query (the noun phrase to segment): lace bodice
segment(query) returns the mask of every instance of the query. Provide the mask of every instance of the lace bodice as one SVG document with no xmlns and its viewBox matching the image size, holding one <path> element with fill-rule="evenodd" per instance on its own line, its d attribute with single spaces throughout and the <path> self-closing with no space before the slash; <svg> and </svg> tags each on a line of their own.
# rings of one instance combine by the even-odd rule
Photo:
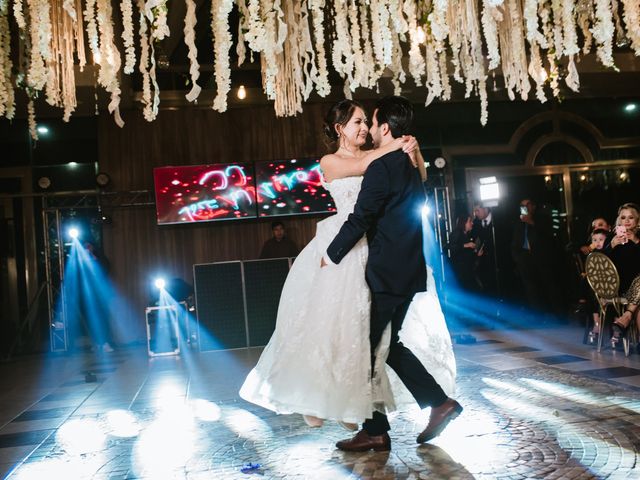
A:
<svg viewBox="0 0 640 480">
<path fill-rule="evenodd" d="M 330 182 L 323 182 L 323 186 L 329 191 L 335 203 L 338 216 L 346 216 L 351 213 L 352 213 L 359 193 L 363 176 L 355 176 L 336 179 Z"/>
</svg>

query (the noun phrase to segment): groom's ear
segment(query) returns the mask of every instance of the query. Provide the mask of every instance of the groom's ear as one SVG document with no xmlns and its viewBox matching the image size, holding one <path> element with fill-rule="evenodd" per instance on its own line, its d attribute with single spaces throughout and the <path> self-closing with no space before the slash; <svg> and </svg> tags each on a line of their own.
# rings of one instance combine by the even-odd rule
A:
<svg viewBox="0 0 640 480">
<path fill-rule="evenodd" d="M 381 124 L 379 128 L 380 128 L 381 135 L 383 136 L 387 135 L 390 131 L 389 125 L 388 123 L 385 123 Z"/>
</svg>

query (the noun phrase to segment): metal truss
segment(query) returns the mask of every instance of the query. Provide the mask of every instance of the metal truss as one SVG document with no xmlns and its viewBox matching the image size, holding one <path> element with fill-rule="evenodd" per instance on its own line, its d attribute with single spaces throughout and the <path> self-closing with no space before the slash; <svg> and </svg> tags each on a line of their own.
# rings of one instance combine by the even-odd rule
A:
<svg viewBox="0 0 640 480">
<path fill-rule="evenodd" d="M 66 301 L 63 289 L 64 267 L 64 247 L 61 232 L 61 211 L 56 209 L 46 209 L 42 211 L 43 219 L 45 263 L 47 284 L 48 312 L 50 339 L 50 348 L 52 352 L 65 352 L 68 348 L 67 315 Z"/>
<path fill-rule="evenodd" d="M 101 212 L 103 208 L 111 209 L 155 205 L 153 192 L 144 190 L 121 192 L 106 192 L 97 190 L 93 191 L 61 192 L 53 193 L 33 194 L 28 196 L 42 197 L 42 210 L 46 281 L 47 287 L 49 329 L 50 333 L 50 351 L 55 352 L 65 352 L 69 349 L 68 312 L 68 303 L 70 299 L 66 298 L 63 286 L 65 262 L 66 255 L 62 225 L 66 213 L 76 210 L 91 209 Z"/>
</svg>

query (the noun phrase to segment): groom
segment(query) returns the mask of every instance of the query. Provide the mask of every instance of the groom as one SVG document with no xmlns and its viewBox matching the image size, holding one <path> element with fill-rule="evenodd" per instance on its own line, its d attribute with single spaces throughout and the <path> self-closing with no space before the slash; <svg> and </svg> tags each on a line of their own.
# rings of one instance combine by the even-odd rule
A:
<svg viewBox="0 0 640 480">
<path fill-rule="evenodd" d="M 426 290 L 426 268 L 423 248 L 422 211 L 426 198 L 418 170 L 412 166 L 410 159 L 402 150 L 397 150 L 372 162 L 365 173 L 354 210 L 328 248 L 322 263 L 323 268 L 327 263 L 326 256 L 337 265 L 366 232 L 370 252 L 366 268 L 366 279 L 372 294 L 370 338 L 372 357 L 387 325 L 392 324 L 391 342 L 387 364 L 394 370 L 422 408 L 432 407 L 429 422 L 417 438 L 418 444 L 428 441 L 439 435 L 449 422 L 458 416 L 463 409 L 458 402 L 448 397 L 415 356 L 399 340 L 399 332 L 414 294 Z M 409 133 L 413 117 L 413 107 L 404 97 L 393 96 L 379 101 L 374 112 L 370 131 L 375 147 L 382 147 L 402 135 Z M 385 414 L 376 411 L 364 422 L 362 430 L 351 439 L 339 441 L 335 446 L 344 451 L 390 451 L 389 423 Z"/>
</svg>

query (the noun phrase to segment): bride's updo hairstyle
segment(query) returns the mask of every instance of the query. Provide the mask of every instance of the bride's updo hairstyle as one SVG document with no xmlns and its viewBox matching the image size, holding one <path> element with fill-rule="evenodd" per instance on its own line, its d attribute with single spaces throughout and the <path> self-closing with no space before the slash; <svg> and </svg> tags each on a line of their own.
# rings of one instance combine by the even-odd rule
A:
<svg viewBox="0 0 640 480">
<path fill-rule="evenodd" d="M 336 142 L 339 137 L 335 127 L 336 125 L 345 126 L 349 121 L 355 112 L 356 108 L 360 108 L 364 110 L 361 104 L 352 100 L 346 99 L 333 105 L 325 117 L 323 126 L 323 130 L 325 134 L 331 141 Z"/>
</svg>

